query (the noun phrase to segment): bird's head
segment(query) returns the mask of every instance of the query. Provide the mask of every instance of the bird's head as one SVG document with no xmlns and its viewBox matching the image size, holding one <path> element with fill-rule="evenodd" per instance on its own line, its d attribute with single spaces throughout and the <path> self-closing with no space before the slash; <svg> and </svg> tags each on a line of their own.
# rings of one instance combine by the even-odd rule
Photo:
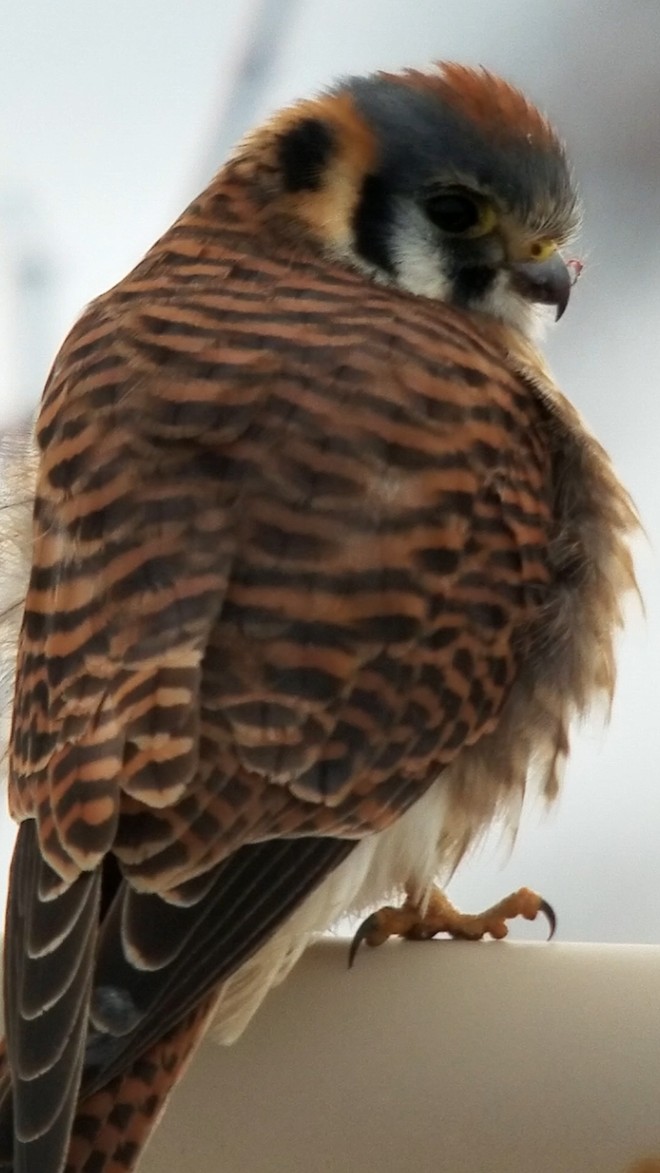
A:
<svg viewBox="0 0 660 1173">
<path fill-rule="evenodd" d="M 414 71 L 349 79 L 324 95 L 286 110 L 274 120 L 275 168 L 283 200 L 331 254 L 411 293 L 491 315 L 528 333 L 533 330 L 537 304 L 553 306 L 558 317 L 566 307 L 574 274 L 559 252 L 578 226 L 578 199 L 562 144 L 545 118 L 519 91 L 490 73 L 453 64 L 441 64 L 428 73 Z"/>
</svg>

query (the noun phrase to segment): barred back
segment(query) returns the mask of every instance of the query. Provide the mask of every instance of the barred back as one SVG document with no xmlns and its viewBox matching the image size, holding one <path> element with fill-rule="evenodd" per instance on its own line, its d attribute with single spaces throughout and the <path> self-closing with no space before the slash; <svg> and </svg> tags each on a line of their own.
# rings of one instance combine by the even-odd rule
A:
<svg viewBox="0 0 660 1173">
<path fill-rule="evenodd" d="M 339 266 L 321 265 L 307 241 L 296 244 L 260 204 L 260 174 L 247 184 L 240 159 L 158 244 L 129 277 L 92 306 L 71 333 L 45 392 L 38 432 L 43 452 L 36 511 L 36 558 L 28 599 L 16 711 L 14 808 L 20 816 L 38 811 L 45 857 L 66 877 L 94 864 L 113 843 L 131 877 L 160 889 L 188 880 L 242 841 L 262 834 L 363 833 L 389 822 L 461 748 L 494 725 L 520 659 L 531 654 L 530 624 L 550 600 L 549 542 L 556 527 L 544 410 L 470 320 L 449 309 L 380 287 Z M 84 670 L 84 696 L 71 697 Z"/>
</svg>

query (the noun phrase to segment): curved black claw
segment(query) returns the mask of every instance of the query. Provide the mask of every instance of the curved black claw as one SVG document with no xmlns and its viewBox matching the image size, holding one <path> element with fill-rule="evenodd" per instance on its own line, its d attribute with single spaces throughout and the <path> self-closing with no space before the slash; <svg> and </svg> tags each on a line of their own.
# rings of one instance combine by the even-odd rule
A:
<svg viewBox="0 0 660 1173">
<path fill-rule="evenodd" d="M 548 942 L 554 937 L 557 926 L 557 918 L 553 907 L 546 900 L 541 899 L 539 907 L 539 912 L 545 916 L 550 930 L 547 939 Z"/>
<path fill-rule="evenodd" d="M 353 965 L 357 951 L 360 946 L 378 926 L 377 914 L 371 914 L 361 923 L 353 937 L 349 948 L 348 965 L 349 970 Z"/>
</svg>

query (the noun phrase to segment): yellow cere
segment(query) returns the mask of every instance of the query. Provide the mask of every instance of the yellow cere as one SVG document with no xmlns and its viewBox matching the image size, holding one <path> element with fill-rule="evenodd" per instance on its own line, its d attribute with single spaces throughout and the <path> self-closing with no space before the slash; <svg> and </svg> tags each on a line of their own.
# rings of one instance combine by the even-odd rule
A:
<svg viewBox="0 0 660 1173">
<path fill-rule="evenodd" d="M 530 245 L 529 252 L 530 260 L 542 262 L 551 257 L 557 250 L 556 243 L 551 239 L 548 238 L 536 240 Z"/>
</svg>

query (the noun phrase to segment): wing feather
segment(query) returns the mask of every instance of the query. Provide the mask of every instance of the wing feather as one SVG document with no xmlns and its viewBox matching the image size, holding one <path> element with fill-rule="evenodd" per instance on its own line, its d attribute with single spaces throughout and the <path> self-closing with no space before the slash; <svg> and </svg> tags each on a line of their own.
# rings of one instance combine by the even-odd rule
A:
<svg viewBox="0 0 660 1173">
<path fill-rule="evenodd" d="M 276 841 L 243 847 L 229 859 L 216 867 L 213 884 L 198 903 L 191 906 L 169 906 L 158 896 L 137 894 L 125 885 L 105 923 L 95 971 L 90 1033 L 82 1085 L 84 1095 L 92 1094 L 127 1067 L 219 985 L 225 976 L 236 971 L 271 935 L 302 898 L 351 852 L 354 843 L 340 840 L 301 839 Z M 131 997 L 127 1016 L 117 1015 L 117 1003 Z M 171 946 L 163 953 L 163 940 Z"/>
<path fill-rule="evenodd" d="M 92 982 L 93 955 L 98 918 L 99 872 L 83 873 L 74 883 L 64 888 L 40 853 L 34 820 L 26 820 L 19 829 L 12 865 L 5 943 L 5 996 L 7 1044 L 12 1066 L 13 1110 L 8 1100 L 4 1101 L 0 1133 L 11 1127 L 17 1142 L 15 1173 L 24 1173 L 41 1168 L 59 1168 L 66 1153 L 68 1136 L 76 1106 L 87 1031 L 87 1015 Z"/>
</svg>

